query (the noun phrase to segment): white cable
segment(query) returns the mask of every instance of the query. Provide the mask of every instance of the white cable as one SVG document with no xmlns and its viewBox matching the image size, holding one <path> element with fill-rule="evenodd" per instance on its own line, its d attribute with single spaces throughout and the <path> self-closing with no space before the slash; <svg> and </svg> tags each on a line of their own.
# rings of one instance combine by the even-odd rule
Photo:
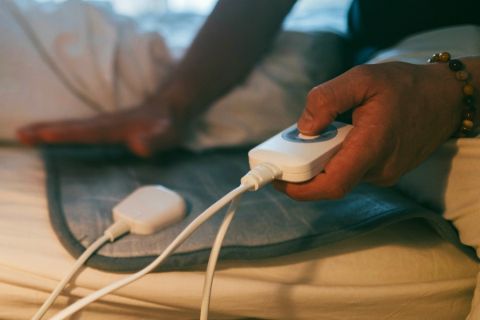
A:
<svg viewBox="0 0 480 320">
<path fill-rule="evenodd" d="M 128 232 L 128 228 L 123 221 L 119 221 L 114 224 L 107 229 L 102 236 L 92 243 L 82 254 L 76 261 L 70 270 L 58 284 L 44 303 L 33 317 L 32 320 L 40 320 L 54 302 L 61 292 L 69 282 L 71 279 L 91 256 L 94 253 L 102 246 L 109 241 L 113 242 L 117 238 L 127 232 Z"/>
<path fill-rule="evenodd" d="M 277 167 L 267 163 L 264 163 L 257 166 L 247 173 L 241 180 L 241 185 L 229 192 L 219 200 L 204 211 L 181 232 L 164 251 L 164 252 L 145 268 L 129 276 L 119 280 L 79 300 L 55 315 L 49 320 L 62 320 L 80 310 L 91 303 L 114 291 L 127 285 L 132 282 L 137 280 L 155 269 L 166 259 L 184 242 L 204 223 L 214 215 L 227 204 L 238 196 L 249 190 L 257 190 L 281 175 L 281 171 Z"/>
<path fill-rule="evenodd" d="M 224 238 L 233 219 L 241 197 L 241 194 L 232 200 L 218 231 L 213 245 L 211 251 L 207 267 L 204 283 L 201 309 L 200 320 L 208 320 L 208 316 L 214 275 L 219 255 Z M 262 163 L 251 170 L 241 179 L 241 183 L 247 185 L 251 185 L 253 191 L 255 191 L 269 183 L 281 174 L 281 171 L 275 166 L 268 163 Z"/>
<path fill-rule="evenodd" d="M 109 236 L 103 235 L 90 245 L 76 261 L 70 270 L 58 284 L 44 303 L 33 317 L 32 320 L 40 320 L 54 302 L 58 296 L 74 275 L 83 265 L 88 258 L 97 250 L 109 240 Z"/>
<path fill-rule="evenodd" d="M 200 320 L 207 320 L 208 318 L 209 309 L 212 287 L 213 281 L 216 265 L 223 241 L 226 234 L 228 230 L 230 224 L 234 217 L 241 195 L 240 195 L 233 199 L 226 213 L 223 221 L 216 236 L 211 252 L 208 263 L 204 283 L 201 311 Z"/>
<path fill-rule="evenodd" d="M 172 254 L 174 250 L 190 237 L 190 235 L 194 232 L 206 221 L 232 200 L 232 199 L 250 189 L 252 186 L 240 185 L 211 206 L 200 215 L 183 230 L 165 250 L 162 254 L 146 267 L 138 272 L 115 282 L 79 300 L 55 315 L 49 320 L 62 320 L 85 307 L 89 304 L 112 292 L 129 284 L 130 283 L 139 279 L 156 268 L 167 258 Z"/>
</svg>

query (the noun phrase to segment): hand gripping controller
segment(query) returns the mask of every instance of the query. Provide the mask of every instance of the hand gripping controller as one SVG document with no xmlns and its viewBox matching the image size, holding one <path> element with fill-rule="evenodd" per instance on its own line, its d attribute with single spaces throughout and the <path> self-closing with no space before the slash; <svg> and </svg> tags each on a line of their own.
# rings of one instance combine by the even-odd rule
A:
<svg viewBox="0 0 480 320">
<path fill-rule="evenodd" d="M 248 152 L 250 169 L 261 163 L 269 163 L 274 165 L 282 171 L 282 175 L 278 179 L 290 182 L 301 182 L 309 180 L 320 173 L 326 164 L 330 159 L 339 149 L 343 141 L 353 126 L 344 123 L 334 122 L 318 135 L 314 136 L 307 136 L 300 134 L 295 124 L 257 146 Z"/>
</svg>

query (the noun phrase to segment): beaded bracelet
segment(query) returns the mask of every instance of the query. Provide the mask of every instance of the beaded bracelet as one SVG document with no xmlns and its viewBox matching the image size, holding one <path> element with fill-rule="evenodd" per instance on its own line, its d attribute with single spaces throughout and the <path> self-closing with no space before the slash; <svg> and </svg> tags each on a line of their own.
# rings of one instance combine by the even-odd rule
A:
<svg viewBox="0 0 480 320">
<path fill-rule="evenodd" d="M 451 59 L 450 53 L 446 52 L 441 52 L 433 55 L 428 61 L 430 63 L 448 63 L 449 69 L 455 72 L 455 76 L 457 80 L 464 82 L 463 90 L 463 101 L 465 106 L 462 115 L 463 115 L 461 124 L 456 136 L 459 137 L 471 136 L 473 133 L 475 125 L 475 119 L 476 111 L 474 95 L 475 90 L 471 82 L 471 75 L 465 69 L 464 63 L 457 59 Z"/>
</svg>

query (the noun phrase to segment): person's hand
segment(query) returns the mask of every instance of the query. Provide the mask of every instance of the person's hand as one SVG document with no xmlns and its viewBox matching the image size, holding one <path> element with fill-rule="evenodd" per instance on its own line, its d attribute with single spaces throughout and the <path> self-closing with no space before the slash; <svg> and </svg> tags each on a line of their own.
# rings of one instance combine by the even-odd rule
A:
<svg viewBox="0 0 480 320">
<path fill-rule="evenodd" d="M 146 157 L 157 151 L 165 150 L 177 146 L 183 138 L 187 120 L 175 113 L 169 105 L 163 105 L 155 100 L 151 100 L 141 107 L 116 113 L 107 114 L 88 119 L 37 123 L 18 129 L 17 136 L 22 143 L 30 145 L 71 143 L 76 144 L 122 144 L 126 146 L 134 153 L 139 156 Z"/>
<path fill-rule="evenodd" d="M 353 108 L 353 128 L 345 139 L 339 152 L 329 161 L 323 172 L 309 181 L 300 184 L 276 182 L 276 187 L 293 198 L 299 200 L 328 199 L 341 198 L 359 182 L 365 181 L 384 186 L 392 185 L 405 173 L 427 158 L 438 146 L 444 142 L 456 131 L 461 119 L 462 103 L 461 84 L 445 64 L 415 65 L 397 62 L 374 65 L 365 65 L 356 67 L 336 78 L 312 89 L 308 97 L 306 107 L 298 122 L 299 132 L 312 135 L 317 133 L 335 119 L 338 114 Z"/>
</svg>

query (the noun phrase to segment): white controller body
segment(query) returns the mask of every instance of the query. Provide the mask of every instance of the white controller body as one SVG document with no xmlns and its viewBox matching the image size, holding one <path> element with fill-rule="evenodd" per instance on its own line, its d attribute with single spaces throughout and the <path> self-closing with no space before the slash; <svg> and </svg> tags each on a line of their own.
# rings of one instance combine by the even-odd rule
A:
<svg viewBox="0 0 480 320">
<path fill-rule="evenodd" d="M 299 133 L 295 124 L 252 149 L 248 152 L 250 169 L 261 163 L 269 163 L 278 167 L 283 172 L 279 179 L 280 180 L 291 182 L 301 182 L 309 180 L 323 171 L 323 168 L 330 159 L 340 148 L 343 141 L 353 126 L 348 124 L 337 122 L 333 122 L 320 135 L 311 137 L 305 136 Z"/>
</svg>

